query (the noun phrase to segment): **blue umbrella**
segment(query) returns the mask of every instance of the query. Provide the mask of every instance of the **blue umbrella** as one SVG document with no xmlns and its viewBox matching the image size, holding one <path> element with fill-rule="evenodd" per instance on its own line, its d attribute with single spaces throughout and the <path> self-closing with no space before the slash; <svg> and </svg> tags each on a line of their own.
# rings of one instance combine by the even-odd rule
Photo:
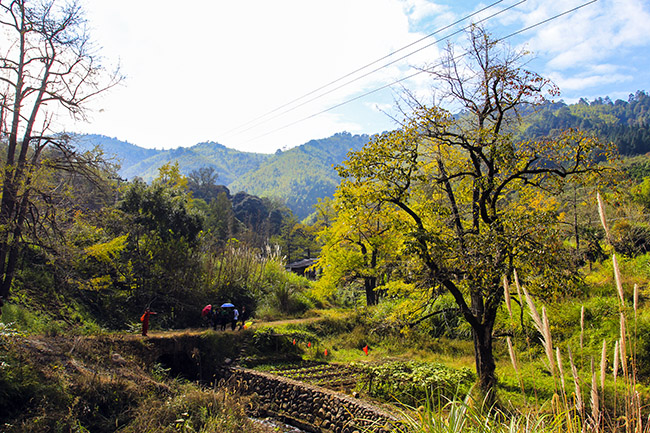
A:
<svg viewBox="0 0 650 433">
<path fill-rule="evenodd" d="M 223 308 L 235 307 L 235 305 L 231 303 L 225 303 L 220 306 Z"/>
</svg>

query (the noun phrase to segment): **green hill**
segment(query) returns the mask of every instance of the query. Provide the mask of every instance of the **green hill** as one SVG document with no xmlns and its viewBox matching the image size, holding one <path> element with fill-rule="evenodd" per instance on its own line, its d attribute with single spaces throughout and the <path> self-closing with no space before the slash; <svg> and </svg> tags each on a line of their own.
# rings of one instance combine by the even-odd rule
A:
<svg viewBox="0 0 650 433">
<path fill-rule="evenodd" d="M 180 148 L 162 151 L 153 156 L 128 167 L 123 167 L 122 173 L 125 177 L 130 178 L 137 176 L 149 181 L 156 177 L 161 166 L 169 162 L 178 162 L 182 172 L 186 174 L 203 167 L 213 167 L 218 176 L 218 182 L 227 185 L 249 172 L 256 169 L 271 157 L 271 155 L 255 153 L 242 152 L 228 148 L 218 143 L 212 142 L 204 142 L 188 148 Z"/>
<path fill-rule="evenodd" d="M 340 182 L 337 174 L 333 167 L 346 159 L 347 152 L 351 150 L 359 150 L 369 139 L 369 135 L 352 135 L 348 133 L 340 133 L 328 138 L 319 140 L 313 140 L 305 144 L 287 151 L 277 153 L 263 165 L 235 180 L 229 187 L 233 192 L 244 191 L 254 195 L 278 198 L 285 201 L 287 205 L 300 220 L 313 212 L 312 206 L 317 203 L 317 199 L 332 195 Z"/>
<path fill-rule="evenodd" d="M 225 185 L 234 193 L 241 191 L 263 197 L 273 197 L 284 201 L 298 218 L 304 218 L 313 211 L 312 206 L 321 198 L 332 195 L 340 181 L 332 165 L 340 164 L 346 157 L 347 152 L 352 149 L 358 150 L 368 141 L 369 136 L 340 133 L 326 139 L 314 140 L 287 151 L 278 151 L 275 155 L 243 152 L 228 148 L 216 142 L 204 142 L 188 148 L 180 148 L 169 150 L 159 150 L 145 149 L 116 139 L 98 135 L 86 135 L 76 136 L 79 149 L 87 149 L 100 145 L 108 157 L 121 163 L 120 176 L 129 179 L 139 177 L 149 182 L 157 176 L 159 167 L 169 162 L 178 162 L 182 173 L 186 174 L 204 167 L 214 167 L 217 174 L 217 182 Z"/>
<path fill-rule="evenodd" d="M 131 167 L 143 161 L 155 156 L 162 151 L 154 149 L 147 149 L 118 139 L 96 134 L 89 134 L 85 135 L 75 134 L 72 136 L 78 150 L 85 151 L 90 150 L 96 147 L 101 147 L 107 159 L 111 160 L 123 167 Z M 120 171 L 123 176 L 125 174 Z"/>
<path fill-rule="evenodd" d="M 204 142 L 188 148 L 179 148 L 171 150 L 156 150 L 146 149 L 112 138 L 96 135 L 77 136 L 81 147 L 87 148 L 100 145 L 108 156 L 113 156 L 122 163 L 120 173 L 125 178 L 140 177 L 149 182 L 157 175 L 159 167 L 169 162 L 177 161 L 184 174 L 206 167 L 214 167 L 217 174 L 217 182 L 225 185 L 234 193 L 243 191 L 253 195 L 281 199 L 301 219 L 310 214 L 317 199 L 332 195 L 340 181 L 333 167 L 345 160 L 348 151 L 360 149 L 369 139 L 369 135 L 354 135 L 344 132 L 328 138 L 311 141 L 286 151 L 278 151 L 275 155 L 241 152 L 214 142 Z M 627 101 L 598 98 L 591 102 L 580 100 L 577 104 L 550 103 L 530 111 L 520 129 L 521 138 L 533 138 L 547 135 L 568 128 L 577 128 L 593 132 L 603 140 L 615 142 L 621 154 L 632 155 L 650 152 L 650 96 L 642 90 L 630 95 Z"/>
</svg>

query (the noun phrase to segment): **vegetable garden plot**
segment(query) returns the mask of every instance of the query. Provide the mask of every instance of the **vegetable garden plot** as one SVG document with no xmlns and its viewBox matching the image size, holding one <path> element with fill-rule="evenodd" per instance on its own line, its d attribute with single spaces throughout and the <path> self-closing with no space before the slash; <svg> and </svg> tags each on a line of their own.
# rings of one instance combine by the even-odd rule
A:
<svg viewBox="0 0 650 433">
<path fill-rule="evenodd" d="M 299 364 L 291 364 L 279 366 L 275 366 L 269 370 L 264 369 L 272 374 L 285 377 L 310 384 L 323 387 L 337 391 L 342 391 L 354 389 L 360 377 L 360 373 L 358 369 L 350 366 L 334 364 L 320 363 L 301 363 Z"/>
</svg>

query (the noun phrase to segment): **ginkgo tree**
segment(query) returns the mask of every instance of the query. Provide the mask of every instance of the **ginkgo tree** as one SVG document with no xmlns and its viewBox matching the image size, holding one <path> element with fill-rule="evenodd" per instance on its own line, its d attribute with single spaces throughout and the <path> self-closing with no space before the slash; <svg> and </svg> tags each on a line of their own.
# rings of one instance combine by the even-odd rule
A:
<svg viewBox="0 0 650 433">
<path fill-rule="evenodd" d="M 401 248 L 403 238 L 398 231 L 400 216 L 395 209 L 380 202 L 367 201 L 365 186 L 346 183 L 338 189 L 333 204 L 336 214 L 332 222 L 320 231 L 319 238 L 323 245 L 317 266 L 322 270 L 321 285 L 329 284 L 332 286 L 362 282 L 367 305 L 375 305 L 379 299 L 378 287 L 388 280 L 392 268 L 398 265 L 397 253 Z"/>
<path fill-rule="evenodd" d="M 544 139 L 521 141 L 514 139 L 522 110 L 543 102 L 558 92 L 552 83 L 533 72 L 524 69 L 525 53 L 512 50 L 480 28 L 473 28 L 468 34 L 468 45 L 464 53 L 456 53 L 454 45 L 449 45 L 441 63 L 426 70 L 435 81 L 436 97 L 440 105 L 428 106 L 415 100 L 400 129 L 375 136 L 362 150 L 350 153 L 347 161 L 337 169 L 343 179 L 340 190 L 355 189 L 364 191 L 361 197 L 368 204 L 381 204 L 407 219 L 408 225 L 401 228 L 408 250 L 419 258 L 428 272 L 427 279 L 433 286 L 451 293 L 462 316 L 471 326 L 475 352 L 475 363 L 480 389 L 491 399 L 496 381 L 493 347 L 495 321 L 504 297 L 502 280 L 516 268 L 521 276 L 544 277 L 544 284 L 560 282 L 571 266 L 558 234 L 557 202 L 552 197 L 569 177 L 599 170 L 596 161 L 603 158 L 598 140 L 575 131 L 567 131 Z"/>
</svg>

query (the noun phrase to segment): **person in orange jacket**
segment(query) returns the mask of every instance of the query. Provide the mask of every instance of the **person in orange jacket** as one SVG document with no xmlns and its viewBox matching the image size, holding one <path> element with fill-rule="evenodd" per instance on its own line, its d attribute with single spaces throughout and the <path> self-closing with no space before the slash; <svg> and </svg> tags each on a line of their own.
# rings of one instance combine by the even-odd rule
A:
<svg viewBox="0 0 650 433">
<path fill-rule="evenodd" d="M 142 323 L 142 336 L 147 336 L 149 325 L 149 321 L 150 315 L 155 314 L 153 315 L 157 314 L 156 312 L 152 312 L 149 308 L 146 308 L 144 313 L 141 317 L 140 320 Z"/>
</svg>

